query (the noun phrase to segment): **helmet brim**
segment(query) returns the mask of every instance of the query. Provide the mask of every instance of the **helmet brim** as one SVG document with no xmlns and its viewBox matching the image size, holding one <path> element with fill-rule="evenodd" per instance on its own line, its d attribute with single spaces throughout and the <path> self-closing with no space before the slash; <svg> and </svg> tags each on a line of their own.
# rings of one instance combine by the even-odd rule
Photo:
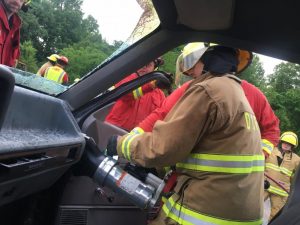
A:
<svg viewBox="0 0 300 225">
<path fill-rule="evenodd" d="M 238 64 L 236 73 L 239 74 L 243 72 L 243 71 L 247 69 L 252 62 L 253 58 L 253 56 L 252 52 L 246 50 L 238 49 L 237 48 L 238 52 Z"/>
</svg>

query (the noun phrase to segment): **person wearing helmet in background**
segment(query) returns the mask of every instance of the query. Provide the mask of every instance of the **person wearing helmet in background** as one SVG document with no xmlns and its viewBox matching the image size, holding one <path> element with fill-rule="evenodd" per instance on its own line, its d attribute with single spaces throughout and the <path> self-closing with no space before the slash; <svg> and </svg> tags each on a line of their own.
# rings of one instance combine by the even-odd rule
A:
<svg viewBox="0 0 300 225">
<path fill-rule="evenodd" d="M 43 77 L 45 73 L 46 69 L 52 66 L 55 66 L 57 61 L 57 60 L 60 56 L 56 54 L 53 54 L 47 57 L 48 61 L 42 65 L 38 71 L 37 70 L 37 75 L 41 76 Z"/>
<path fill-rule="evenodd" d="M 266 161 L 265 172 L 267 176 L 266 179 L 268 183 L 268 187 L 265 193 L 265 199 L 270 198 L 271 208 L 270 220 L 277 214 L 287 201 L 288 195 L 289 190 L 290 192 L 291 181 L 295 172 L 299 165 L 300 158 L 294 151 L 298 144 L 298 139 L 297 135 L 293 132 L 288 131 L 283 133 L 280 138 L 280 142 L 277 149 L 275 148 L 270 157 Z"/>
<path fill-rule="evenodd" d="M 237 70 L 238 62 L 238 53 L 236 49 L 222 46 L 215 46 L 203 48 L 194 48 L 184 54 L 178 65 L 180 70 L 195 78 L 190 84 L 184 94 L 163 120 L 156 122 L 152 131 L 141 134 L 132 133 L 122 136 L 112 136 L 107 147 L 107 155 L 117 155 L 144 167 L 162 167 L 175 165 L 178 172 L 177 182 L 172 194 L 165 203 L 157 218 L 150 222 L 150 224 L 246 224 L 258 225 L 262 223 L 263 203 L 264 156 L 261 151 L 260 133 L 255 116 L 248 102 L 240 85 L 241 81 L 235 76 L 229 73 Z"/>
<path fill-rule="evenodd" d="M 47 68 L 45 72 L 44 77 L 48 79 L 64 85 L 67 85 L 69 80 L 68 75 L 65 71 L 64 69 L 68 64 L 68 58 L 64 56 L 60 56 L 57 60 L 57 61 L 56 65 L 51 67 Z"/>
<path fill-rule="evenodd" d="M 129 131 L 134 128 L 137 124 L 147 117 L 152 111 L 161 106 L 165 98 L 165 95 L 161 89 L 168 89 L 171 84 L 169 83 L 164 83 L 160 82 L 150 82 L 145 84 L 137 89 L 134 90 L 130 93 L 118 99 L 113 107 L 109 113 L 106 117 L 105 121 L 115 125 Z M 121 85 L 153 71 L 163 64 L 163 59 L 158 58 L 138 70 L 137 72 L 130 75 L 116 84 L 114 87 L 118 87 Z"/>
<path fill-rule="evenodd" d="M 0 7 L 0 63 L 11 67 L 15 67 L 20 56 L 20 36 L 21 20 L 18 14 L 19 10 L 27 11 L 28 5 L 30 1 L 18 0 L 1 0 Z"/>
<path fill-rule="evenodd" d="M 272 109 L 266 97 L 258 88 L 244 80 L 242 80 L 241 85 L 250 104 L 256 116 L 261 133 L 263 151 L 266 157 L 270 155 L 274 147 L 278 144 L 280 132 L 279 127 L 279 121 Z M 184 60 L 189 61 L 190 59 L 184 57 L 190 52 L 198 49 L 205 48 L 204 44 L 199 42 L 187 44 L 184 48 L 181 55 L 177 58 L 176 73 L 176 83 L 179 87 L 169 96 L 167 97 L 162 106 L 153 112 L 135 128 L 134 132 L 147 132 L 152 131 L 154 125 L 157 120 L 163 120 L 168 113 L 173 107 L 185 92 L 191 83 L 191 79 L 196 79 L 199 74 L 193 77 L 189 76 L 188 71 L 191 68 L 187 67 L 182 71 L 180 67 Z M 238 74 L 245 70 L 252 62 L 252 53 L 245 50 L 238 49 L 239 65 L 238 63 L 237 71 L 230 71 L 235 74 Z M 193 66 L 192 62 L 189 67 Z"/>
</svg>

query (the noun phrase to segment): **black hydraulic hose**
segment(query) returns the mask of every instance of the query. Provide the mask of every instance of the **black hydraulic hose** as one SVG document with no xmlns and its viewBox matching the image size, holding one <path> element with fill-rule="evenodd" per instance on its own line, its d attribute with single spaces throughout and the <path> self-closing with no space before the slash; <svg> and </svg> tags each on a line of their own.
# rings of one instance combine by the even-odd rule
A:
<svg viewBox="0 0 300 225">
<path fill-rule="evenodd" d="M 85 163 L 84 170 L 84 174 L 90 177 L 94 177 L 93 176 L 101 163 L 106 157 L 102 151 L 100 150 L 99 149 L 95 142 L 92 138 L 86 136 L 85 138 L 86 140 L 86 148 L 82 156 L 82 161 L 86 162 Z"/>
<path fill-rule="evenodd" d="M 289 194 L 289 191 L 281 184 L 273 178 L 268 175 L 265 173 L 264 175 L 269 179 L 272 181 L 286 192 Z"/>
</svg>

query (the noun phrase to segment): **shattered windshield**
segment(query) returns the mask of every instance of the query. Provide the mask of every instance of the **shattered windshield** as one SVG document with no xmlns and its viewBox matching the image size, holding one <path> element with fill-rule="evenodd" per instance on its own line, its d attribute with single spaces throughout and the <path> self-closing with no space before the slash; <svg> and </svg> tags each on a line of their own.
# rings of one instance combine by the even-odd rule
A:
<svg viewBox="0 0 300 225">
<path fill-rule="evenodd" d="M 20 56 L 16 64 L 16 68 L 11 68 L 16 78 L 16 84 L 25 87 L 53 95 L 58 95 L 77 83 L 82 78 L 89 75 L 102 66 L 104 62 L 107 62 L 144 37 L 157 28 L 160 22 L 151 0 L 112 0 L 108 1 L 100 0 L 86 0 L 82 1 L 76 0 L 45 0 L 43 1 L 31 1 L 30 6 L 28 11 L 18 13 L 22 20 L 21 34 L 20 39 Z"/>
<path fill-rule="evenodd" d="M 42 92 L 52 95 L 56 95 L 66 90 L 67 90 L 67 86 L 65 86 L 56 82 L 49 80 L 35 74 L 34 74 L 24 71 L 14 68 L 8 67 L 13 73 L 15 77 L 15 83 L 23 87 L 26 87 Z"/>
</svg>

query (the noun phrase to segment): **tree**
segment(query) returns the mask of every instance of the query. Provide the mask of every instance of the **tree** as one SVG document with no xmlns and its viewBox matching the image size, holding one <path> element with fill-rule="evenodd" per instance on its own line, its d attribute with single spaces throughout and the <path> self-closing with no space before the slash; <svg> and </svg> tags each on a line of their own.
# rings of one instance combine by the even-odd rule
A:
<svg viewBox="0 0 300 225">
<path fill-rule="evenodd" d="M 300 87 L 300 66 L 299 64 L 287 63 L 281 63 L 275 67 L 274 72 L 274 73 L 270 75 L 269 80 L 270 85 L 274 88 L 276 92 L 283 93 L 287 91 L 287 90 L 294 89 L 299 89 Z"/>
<path fill-rule="evenodd" d="M 69 65 L 66 69 L 69 75 L 70 80 L 73 81 L 77 78 L 81 77 L 93 69 L 100 64 L 109 56 L 110 56 L 115 49 L 114 47 L 109 45 L 105 42 L 100 42 L 98 36 L 98 40 L 96 35 L 89 37 L 82 41 L 62 50 L 60 54 L 67 56 L 69 60 Z"/>
<path fill-rule="evenodd" d="M 89 35 L 96 35 L 100 38 L 97 21 L 91 16 L 84 18 L 84 14 L 81 9 L 82 0 L 37 0 L 32 3 L 32 8 L 29 12 L 20 14 L 23 20 L 23 27 L 21 33 L 21 38 L 22 42 L 27 41 L 31 41 L 37 50 L 37 58 L 40 65 L 48 55 L 60 52 L 61 50 L 81 41 Z"/>
<path fill-rule="evenodd" d="M 31 42 L 29 41 L 22 43 L 21 46 L 21 50 L 22 54 L 21 55 L 20 62 L 25 66 L 27 71 L 34 73 L 36 73 L 38 69 L 36 58 L 36 49 L 33 47 Z"/>
<path fill-rule="evenodd" d="M 274 68 L 274 73 L 269 76 L 269 80 L 268 87 L 266 94 L 272 106 L 280 120 L 280 127 L 282 132 L 287 131 L 295 131 L 300 137 L 300 67 L 298 64 L 286 63 L 281 63 Z"/>
<path fill-rule="evenodd" d="M 176 72 L 176 60 L 177 58 L 180 54 L 180 52 L 177 52 L 173 50 L 171 51 L 167 52 L 169 53 L 164 54 L 162 58 L 164 59 L 164 65 L 162 65 L 160 69 L 166 72 L 169 72 L 175 74 Z"/>
</svg>

